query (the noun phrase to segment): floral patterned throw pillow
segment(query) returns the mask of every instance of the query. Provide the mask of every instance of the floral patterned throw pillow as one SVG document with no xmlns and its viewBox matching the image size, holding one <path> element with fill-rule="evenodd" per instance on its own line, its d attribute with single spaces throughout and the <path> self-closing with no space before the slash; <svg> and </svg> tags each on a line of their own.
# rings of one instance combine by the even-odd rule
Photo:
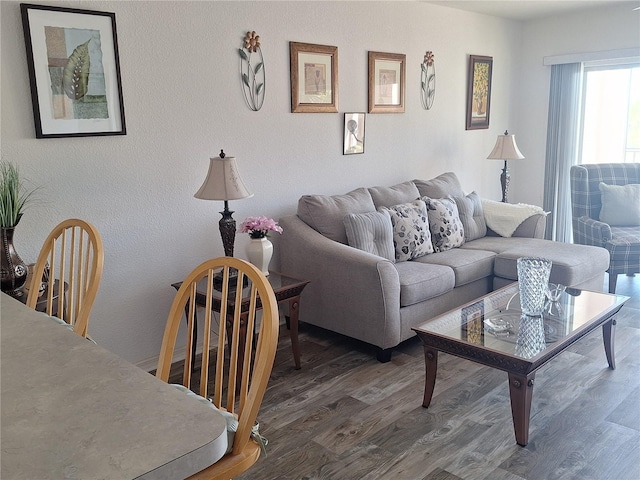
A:
<svg viewBox="0 0 640 480">
<path fill-rule="evenodd" d="M 455 200 L 451 198 L 432 199 L 428 197 L 422 197 L 427 207 L 428 215 L 428 220 L 431 233 L 431 239 L 435 252 L 442 252 L 462 245 L 465 241 L 464 230 Z"/>
<path fill-rule="evenodd" d="M 425 202 L 421 200 L 417 200 L 410 203 L 406 203 L 388 207 L 381 207 L 381 210 L 385 210 L 389 212 L 393 228 L 393 239 L 396 261 L 405 261 L 429 254 L 434 252 L 429 228 L 427 211 Z"/>
</svg>

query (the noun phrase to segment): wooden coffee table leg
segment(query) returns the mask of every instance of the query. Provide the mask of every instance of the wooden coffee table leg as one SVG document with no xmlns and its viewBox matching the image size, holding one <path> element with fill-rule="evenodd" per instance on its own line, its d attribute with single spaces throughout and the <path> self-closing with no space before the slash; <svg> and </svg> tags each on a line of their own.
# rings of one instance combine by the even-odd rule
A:
<svg viewBox="0 0 640 480">
<path fill-rule="evenodd" d="M 603 338 L 606 357 L 610 368 L 615 369 L 614 339 L 616 321 L 615 319 L 611 319 L 602 325 L 603 333 Z"/>
<path fill-rule="evenodd" d="M 511 407 L 515 433 L 517 443 L 522 446 L 526 446 L 528 442 L 529 424 L 535 372 L 527 376 L 509 373 L 508 375 Z"/>
<path fill-rule="evenodd" d="M 298 336 L 299 318 L 299 296 L 289 300 L 289 320 L 288 324 L 290 331 L 291 342 L 296 370 L 301 369 L 300 358 L 300 353 Z"/>
<path fill-rule="evenodd" d="M 435 384 L 437 369 L 437 365 L 438 351 L 430 347 L 426 346 L 424 347 L 425 361 L 425 386 L 423 402 L 422 406 L 426 408 L 429 406 L 433 395 Z"/>
</svg>

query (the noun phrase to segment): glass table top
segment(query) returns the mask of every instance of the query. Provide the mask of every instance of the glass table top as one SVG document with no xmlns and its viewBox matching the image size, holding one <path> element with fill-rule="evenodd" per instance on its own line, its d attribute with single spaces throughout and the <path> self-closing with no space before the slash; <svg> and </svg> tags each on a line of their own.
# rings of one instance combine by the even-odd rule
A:
<svg viewBox="0 0 640 480">
<path fill-rule="evenodd" d="M 546 301 L 543 316 L 527 316 L 522 314 L 519 303 L 518 284 L 514 283 L 489 294 L 485 297 L 427 321 L 414 329 L 417 333 L 423 333 L 458 341 L 477 347 L 524 359 L 530 359 L 568 338 L 578 334 L 598 320 L 620 308 L 629 297 L 568 288 L 560 296 L 557 302 Z"/>
</svg>

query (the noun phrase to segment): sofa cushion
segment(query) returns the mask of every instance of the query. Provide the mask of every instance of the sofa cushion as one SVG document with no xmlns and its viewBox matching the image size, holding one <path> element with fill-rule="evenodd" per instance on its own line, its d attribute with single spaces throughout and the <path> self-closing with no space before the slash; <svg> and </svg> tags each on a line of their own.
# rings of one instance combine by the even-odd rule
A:
<svg viewBox="0 0 640 480">
<path fill-rule="evenodd" d="M 497 255 L 494 266 L 494 275 L 511 280 L 517 280 L 517 258 L 534 255 L 552 260 L 552 268 L 549 281 L 567 286 L 573 286 L 578 285 L 603 273 L 609 267 L 609 253 L 606 249 L 598 247 L 564 243 L 540 239 L 520 239 L 512 247 Z"/>
<path fill-rule="evenodd" d="M 454 197 L 459 196 L 461 197 L 465 195 L 463 190 L 457 177 L 454 172 L 448 172 L 426 181 L 417 179 L 413 181 L 417 188 L 421 196 L 426 196 L 432 198 L 443 198 L 450 195 Z"/>
<path fill-rule="evenodd" d="M 395 261 L 395 253 L 393 241 L 393 228 L 388 210 L 387 211 L 371 212 L 357 214 L 349 214 L 345 216 L 344 221 L 348 243 L 351 246 L 385 258 L 391 261 Z"/>
<path fill-rule="evenodd" d="M 420 194 L 412 180 L 389 187 L 373 187 L 369 189 L 373 202 L 376 208 L 385 207 L 411 202 L 419 198 Z"/>
<path fill-rule="evenodd" d="M 610 185 L 600 182 L 599 187 L 602 205 L 599 218 L 601 222 L 607 223 L 611 226 L 640 226 L 640 184 L 614 185 Z"/>
<path fill-rule="evenodd" d="M 344 224 L 344 218 L 347 214 L 371 212 L 376 210 L 369 192 L 366 188 L 360 188 L 343 195 L 328 196 L 322 195 L 305 195 L 300 198 L 298 204 L 298 216 L 308 225 L 326 237 L 347 245 L 346 231 Z"/>
<path fill-rule="evenodd" d="M 435 199 L 427 197 L 421 197 L 427 207 L 429 225 L 433 247 L 435 252 L 442 252 L 462 245 L 465 242 L 463 225 L 459 217 L 457 206 L 455 201 L 451 198 L 447 198 Z"/>
<path fill-rule="evenodd" d="M 463 197 L 458 196 L 454 197 L 462 224 L 464 230 L 465 242 L 484 237 L 487 233 L 487 227 L 483 211 L 481 200 L 477 193 L 474 191 Z"/>
<path fill-rule="evenodd" d="M 398 273 L 400 284 L 400 306 L 404 307 L 425 301 L 451 291 L 454 287 L 455 283 L 455 278 L 453 270 L 448 267 L 440 265 L 430 265 L 414 261 L 395 263 Z"/>
<path fill-rule="evenodd" d="M 456 287 L 467 284 L 486 277 L 491 277 L 493 274 L 495 253 L 490 251 L 458 248 L 422 257 L 415 259 L 413 263 L 420 263 L 445 266 L 452 269 L 454 273 Z"/>
<path fill-rule="evenodd" d="M 421 200 L 415 200 L 414 202 L 397 205 L 389 207 L 381 207 L 381 210 L 386 210 L 390 215 L 393 228 L 393 240 L 394 244 L 396 261 L 403 261 L 410 260 L 417 257 L 433 253 L 433 248 L 429 229 L 427 212 L 425 203 Z"/>
</svg>

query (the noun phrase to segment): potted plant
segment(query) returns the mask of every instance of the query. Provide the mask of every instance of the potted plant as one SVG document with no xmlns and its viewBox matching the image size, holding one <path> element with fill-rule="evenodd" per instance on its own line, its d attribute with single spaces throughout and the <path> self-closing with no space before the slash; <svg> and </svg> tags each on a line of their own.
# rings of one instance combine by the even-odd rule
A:
<svg viewBox="0 0 640 480">
<path fill-rule="evenodd" d="M 4 161 L 0 163 L 0 290 L 12 295 L 17 295 L 27 279 L 27 266 L 17 254 L 13 245 L 13 238 L 14 230 L 20 220 L 25 209 L 35 190 L 28 190 L 24 185 L 18 168 L 12 163 Z"/>
<path fill-rule="evenodd" d="M 265 275 L 269 275 L 268 267 L 273 253 L 273 246 L 267 237 L 269 232 L 273 232 L 282 233 L 282 229 L 275 220 L 264 216 L 247 217 L 241 224 L 238 231 L 241 233 L 248 233 L 251 239 L 247 247 L 247 254 L 249 261 L 260 269 Z"/>
</svg>

